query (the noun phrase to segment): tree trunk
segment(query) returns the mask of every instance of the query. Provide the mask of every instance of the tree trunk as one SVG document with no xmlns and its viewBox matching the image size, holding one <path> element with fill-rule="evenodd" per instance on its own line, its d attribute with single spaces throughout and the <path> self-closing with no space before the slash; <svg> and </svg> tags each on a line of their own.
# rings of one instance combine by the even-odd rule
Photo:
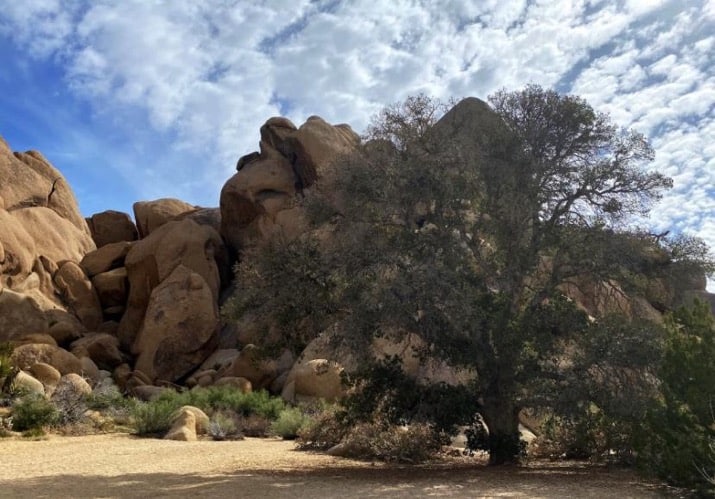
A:
<svg viewBox="0 0 715 499">
<path fill-rule="evenodd" d="M 488 441 L 490 461 L 490 465 L 497 465 L 515 463 L 519 461 L 521 450 L 518 416 L 519 408 L 510 400 L 486 399 L 480 412 L 487 426 L 489 433 Z"/>
</svg>

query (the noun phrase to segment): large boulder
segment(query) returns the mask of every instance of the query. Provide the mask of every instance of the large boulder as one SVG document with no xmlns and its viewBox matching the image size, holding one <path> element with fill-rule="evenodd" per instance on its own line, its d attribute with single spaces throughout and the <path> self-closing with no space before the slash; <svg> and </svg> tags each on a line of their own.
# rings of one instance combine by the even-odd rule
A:
<svg viewBox="0 0 715 499">
<path fill-rule="evenodd" d="M 251 344 L 245 346 L 238 356 L 233 361 L 231 365 L 221 373 L 223 376 L 244 378 L 250 381 L 253 389 L 260 389 L 270 387 L 276 379 L 284 373 L 290 370 L 294 362 L 294 357 L 289 350 L 282 351 L 281 354 L 274 358 L 266 356 L 259 347 Z"/>
<path fill-rule="evenodd" d="M 137 355 L 135 368 L 142 371 L 152 380 L 161 380 L 176 382 L 200 365 L 215 348 L 215 341 L 219 326 L 219 317 L 217 303 L 211 287 L 200 274 L 183 265 L 179 265 L 152 291 L 143 322 L 132 347 L 132 353 Z"/>
<path fill-rule="evenodd" d="M 38 151 L 30 151 L 23 153 L 12 153 L 4 140 L 0 136 L 0 178 L 11 180 L 0 182 L 0 196 L 4 202 L 4 210 L 12 211 L 24 208 L 44 207 L 56 213 L 58 218 L 68 221 L 82 233 L 91 239 L 88 227 L 78 208 L 77 202 L 71 189 L 61 173 L 55 168 Z"/>
<path fill-rule="evenodd" d="M 133 208 L 139 234 L 140 238 L 145 238 L 152 232 L 169 221 L 182 214 L 196 210 L 196 207 L 177 199 L 166 198 L 150 201 L 142 201 L 134 203 Z"/>
<path fill-rule="evenodd" d="M 169 440 L 186 441 L 197 441 L 197 434 L 205 433 L 208 428 L 209 419 L 204 412 L 197 408 L 192 406 L 184 406 L 177 410 L 172 419 L 172 427 L 164 438 Z"/>
<path fill-rule="evenodd" d="M 129 287 L 128 274 L 126 268 L 122 267 L 95 275 L 92 279 L 92 283 L 97 293 L 102 307 L 105 311 L 114 307 L 120 307 L 123 311 L 127 300 Z"/>
<path fill-rule="evenodd" d="M 14 378 L 12 384 L 14 389 L 36 394 L 44 396 L 46 393 L 43 383 L 33 376 L 22 370 L 20 370 Z"/>
<path fill-rule="evenodd" d="M 69 352 L 59 347 L 45 344 L 25 344 L 14 349 L 11 358 L 13 365 L 23 370 L 28 370 L 38 363 L 43 363 L 48 364 L 56 369 L 63 375 L 71 373 L 82 374 L 83 370 L 81 360 Z"/>
<path fill-rule="evenodd" d="M 344 369 L 337 362 L 331 362 L 326 359 L 314 359 L 304 363 L 296 363 L 289 373 L 284 387 L 282 391 L 282 397 L 291 402 L 320 398 L 330 401 L 334 401 L 342 397 L 345 391 L 345 387 L 342 382 L 342 374 Z"/>
<path fill-rule="evenodd" d="M 80 264 L 89 277 L 118 268 L 123 266 L 126 257 L 133 244 L 129 242 L 117 242 L 115 243 L 110 243 L 86 254 L 81 261 Z"/>
<path fill-rule="evenodd" d="M 280 233 L 288 237 L 295 237 L 305 230 L 301 209 L 296 207 L 296 194 L 313 185 L 338 157 L 353 150 L 359 144 L 359 137 L 346 125 L 333 126 L 316 116 L 312 116 L 299 129 L 285 118 L 271 118 L 261 128 L 260 152 L 255 152 L 241 158 L 237 165 L 238 172 L 226 182 L 222 190 L 220 201 L 222 234 L 232 249 L 237 251 L 246 246 L 261 240 L 275 233 Z"/>
<path fill-rule="evenodd" d="M 30 374 L 36 379 L 42 383 L 47 394 L 51 394 L 59 382 L 62 375 L 57 369 L 50 365 L 42 362 L 38 362 L 29 367 L 28 372 Z"/>
<path fill-rule="evenodd" d="M 83 337 L 73 342 L 70 347 L 71 353 L 79 358 L 88 357 L 101 369 L 110 371 L 124 362 L 124 356 L 119 348 L 119 342 L 116 337 L 106 333 L 94 333 Z"/>
<path fill-rule="evenodd" d="M 18 339 L 29 332 L 47 332 L 49 325 L 44 312 L 36 300 L 31 297 L 13 291 L 9 289 L 4 289 L 0 287 L 0 342 L 2 342 Z"/>
<path fill-rule="evenodd" d="M 61 293 L 53 281 L 59 264 L 68 261 L 79 262 L 87 252 L 96 249 L 85 220 L 81 216 L 74 196 L 62 175 L 39 152 L 12 153 L 6 143 L 0 137 L 0 222 L 0 296 L 0 342 L 28 333 L 45 332 L 51 323 L 50 315 L 59 312 L 66 313 L 66 305 L 60 297 Z"/>
<path fill-rule="evenodd" d="M 136 240 L 138 236 L 137 228 L 128 214 L 121 212 L 110 210 L 97 213 L 86 219 L 87 224 L 91 232 L 92 237 L 97 247 L 100 248 L 108 244 Z"/>
<path fill-rule="evenodd" d="M 54 211 L 47 207 L 40 206 L 17 209 L 11 213 L 34 240 L 37 256 L 42 255 L 55 263 L 59 263 L 66 260 L 77 262 L 81 261 L 85 254 L 97 248 L 87 230 L 80 229 L 70 221 L 61 217 Z"/>
<path fill-rule="evenodd" d="M 213 301 L 217 304 L 221 285 L 222 268 L 228 267 L 228 256 L 220 235 L 209 226 L 200 225 L 189 219 L 169 222 L 157 229 L 144 239 L 134 244 L 125 260 L 129 284 L 129 292 L 126 311 L 121 320 L 118 334 L 123 348 L 128 349 L 132 345 L 144 318 L 152 291 L 170 275 L 177 267 L 182 266 L 201 277 L 210 291 Z"/>
<path fill-rule="evenodd" d="M 55 274 L 54 281 L 61 293 L 65 301 L 87 329 L 92 330 L 96 330 L 103 322 L 102 308 L 99 299 L 92 283 L 77 262 L 66 261 Z"/>
</svg>

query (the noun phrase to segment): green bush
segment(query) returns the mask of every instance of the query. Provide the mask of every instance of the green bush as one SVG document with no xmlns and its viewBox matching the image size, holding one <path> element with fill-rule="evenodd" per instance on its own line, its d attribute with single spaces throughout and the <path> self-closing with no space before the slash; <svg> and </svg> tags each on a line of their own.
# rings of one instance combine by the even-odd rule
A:
<svg viewBox="0 0 715 499">
<path fill-rule="evenodd" d="M 56 407 L 41 395 L 32 394 L 24 396 L 15 402 L 12 409 L 12 417 L 13 429 L 16 431 L 41 430 L 46 427 L 56 424 L 59 420 L 59 412 Z"/>
<path fill-rule="evenodd" d="M 9 392 L 12 385 L 12 382 L 17 371 L 12 364 L 11 359 L 13 348 L 9 342 L 0 343 L 0 393 L 5 392 Z"/>
<path fill-rule="evenodd" d="M 165 433 L 170 429 L 174 413 L 179 406 L 172 400 L 166 400 L 158 399 L 153 401 L 142 403 L 138 403 L 131 409 L 133 426 L 136 434 L 146 436 L 160 435 Z"/>
<path fill-rule="evenodd" d="M 183 392 L 168 391 L 163 393 L 153 401 L 138 404 L 132 411 L 136 433 L 141 435 L 162 434 L 170 429 L 172 413 L 181 407 L 187 405 L 195 406 L 211 416 L 219 412 L 225 415 L 233 414 L 238 421 L 237 426 L 241 432 L 249 436 L 265 436 L 271 422 L 276 419 L 285 408 L 285 403 L 281 398 L 271 396 L 265 391 L 243 393 L 235 388 L 228 386 L 200 388 Z"/>
<path fill-rule="evenodd" d="M 273 397 L 265 390 L 254 392 L 244 393 L 234 387 L 226 386 L 213 386 L 182 392 L 168 391 L 160 395 L 157 400 L 172 404 L 177 408 L 186 405 L 191 405 L 199 408 L 208 413 L 216 411 L 231 411 L 243 416 L 258 415 L 271 420 L 276 419 L 286 405 L 280 397 Z"/>
<path fill-rule="evenodd" d="M 299 407 L 285 408 L 271 425 L 270 430 L 273 434 L 280 436 L 284 439 L 295 439 L 298 435 L 301 429 L 310 422 L 310 419 Z"/>
<path fill-rule="evenodd" d="M 715 426 L 713 419 L 715 404 L 715 321 L 707 304 L 697 301 L 693 307 L 679 309 L 665 321 L 668 334 L 663 362 L 659 374 L 660 382 L 660 396 L 652 405 L 643 424 L 643 430 L 638 439 L 638 462 L 645 471 L 655 475 L 671 484 L 694 488 L 704 493 L 708 489 L 713 493 L 713 486 L 707 479 L 715 475 L 715 461 L 712 448 L 715 441 Z"/>
</svg>

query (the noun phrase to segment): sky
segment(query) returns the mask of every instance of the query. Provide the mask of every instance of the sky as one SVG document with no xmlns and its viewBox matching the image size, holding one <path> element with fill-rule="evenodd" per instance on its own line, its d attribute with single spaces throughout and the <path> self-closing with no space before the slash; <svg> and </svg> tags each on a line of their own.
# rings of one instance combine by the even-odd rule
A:
<svg viewBox="0 0 715 499">
<path fill-rule="evenodd" d="M 65 176 L 76 193 L 84 216 L 108 209 L 131 212 L 134 201 L 173 197 L 201 206 L 218 206 L 221 185 L 233 174 L 238 157 L 258 149 L 259 128 L 270 116 L 285 115 L 298 125 L 314 114 L 332 123 L 348 123 L 360 134 L 380 108 L 418 93 L 444 99 L 474 96 L 484 99 L 498 89 L 517 90 L 530 83 L 583 97 L 597 110 L 609 113 L 617 125 L 637 129 L 649 138 L 657 154 L 650 167 L 673 177 L 674 187 L 650 213 L 652 230 L 697 235 L 715 249 L 715 0 L 344 0 L 311 1 L 307 0 L 0 0 L 0 133 L 14 150 L 39 149 Z"/>
</svg>

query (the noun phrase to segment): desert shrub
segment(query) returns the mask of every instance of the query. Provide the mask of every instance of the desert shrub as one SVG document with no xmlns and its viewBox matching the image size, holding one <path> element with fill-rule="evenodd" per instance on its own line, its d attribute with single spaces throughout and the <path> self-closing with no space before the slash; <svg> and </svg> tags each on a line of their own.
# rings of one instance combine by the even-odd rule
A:
<svg viewBox="0 0 715 499">
<path fill-rule="evenodd" d="M 2 342 L 0 345 L 0 380 L 4 380 L 6 378 L 13 372 L 13 366 L 11 362 L 11 357 L 13 350 L 12 345 L 8 342 Z"/>
<path fill-rule="evenodd" d="M 271 433 L 280 436 L 284 439 L 295 439 L 303 427 L 309 423 L 310 419 L 300 408 L 296 407 L 284 409 L 275 421 L 271 424 L 270 429 Z"/>
<path fill-rule="evenodd" d="M 220 441 L 230 439 L 242 438 L 234 417 L 232 414 L 219 411 L 211 415 L 208 431 L 209 435 L 215 440 Z"/>
<path fill-rule="evenodd" d="M 129 425 L 133 409 L 139 402 L 134 398 L 128 397 L 124 397 L 115 385 L 108 385 L 104 386 L 100 385 L 86 398 L 87 409 L 98 411 L 112 420 L 114 424 L 123 425 Z"/>
<path fill-rule="evenodd" d="M 84 415 L 88 408 L 86 394 L 77 393 L 68 386 L 64 385 L 59 387 L 52 395 L 51 401 L 57 410 L 58 414 L 58 425 L 69 425 L 77 423 L 83 419 Z"/>
<path fill-rule="evenodd" d="M 266 437 L 270 432 L 271 420 L 257 414 L 251 414 L 247 416 L 238 415 L 237 419 L 237 423 L 240 433 L 248 437 Z"/>
<path fill-rule="evenodd" d="M 341 442 L 350 427 L 345 424 L 345 414 L 344 409 L 337 405 L 325 405 L 318 408 L 311 414 L 308 423 L 298 430 L 298 448 L 304 450 L 327 450 Z"/>
<path fill-rule="evenodd" d="M 13 428 L 12 417 L 6 417 L 0 416 L 0 438 L 11 436 Z"/>
<path fill-rule="evenodd" d="M 11 361 L 11 357 L 13 350 L 12 345 L 8 342 L 2 342 L 0 345 L 0 395 L 5 394 L 12 395 L 13 380 L 18 371 L 13 365 Z"/>
<path fill-rule="evenodd" d="M 13 429 L 17 431 L 40 430 L 55 424 L 59 421 L 60 415 L 56 407 L 41 395 L 31 394 L 22 397 L 15 402 L 12 409 L 12 419 Z"/>
<path fill-rule="evenodd" d="M 360 423 L 352 428 L 343 439 L 344 455 L 361 459 L 375 459 L 388 462 L 413 463 L 420 463 L 433 458 L 442 446 L 442 440 L 434 428 L 426 424 L 419 423 L 408 426 L 384 425 L 373 423 Z"/>
<path fill-rule="evenodd" d="M 171 424 L 171 414 L 182 406 L 189 405 L 197 407 L 205 412 L 210 416 L 220 413 L 234 416 L 238 431 L 248 436 L 265 436 L 269 429 L 271 422 L 276 419 L 285 407 L 283 400 L 277 397 L 272 397 L 265 391 L 243 393 L 235 388 L 227 386 L 201 388 L 183 392 L 167 391 L 152 401 L 137 404 L 131 411 L 133 416 L 135 431 L 141 435 L 161 434 L 167 431 Z"/>
<path fill-rule="evenodd" d="M 174 400 L 158 399 L 153 401 L 142 403 L 137 403 L 132 409 L 132 421 L 135 433 L 138 435 L 148 436 L 165 434 L 171 427 L 172 419 L 175 411 L 180 407 Z"/>
<path fill-rule="evenodd" d="M 231 411 L 244 416 L 256 414 L 271 420 L 276 419 L 286 405 L 280 397 L 272 397 L 266 390 L 244 393 L 234 387 L 226 386 L 213 386 L 182 392 L 167 391 L 156 399 L 172 404 L 177 408 L 186 405 L 191 405 L 199 408 L 208 413 L 216 411 Z"/>
</svg>

